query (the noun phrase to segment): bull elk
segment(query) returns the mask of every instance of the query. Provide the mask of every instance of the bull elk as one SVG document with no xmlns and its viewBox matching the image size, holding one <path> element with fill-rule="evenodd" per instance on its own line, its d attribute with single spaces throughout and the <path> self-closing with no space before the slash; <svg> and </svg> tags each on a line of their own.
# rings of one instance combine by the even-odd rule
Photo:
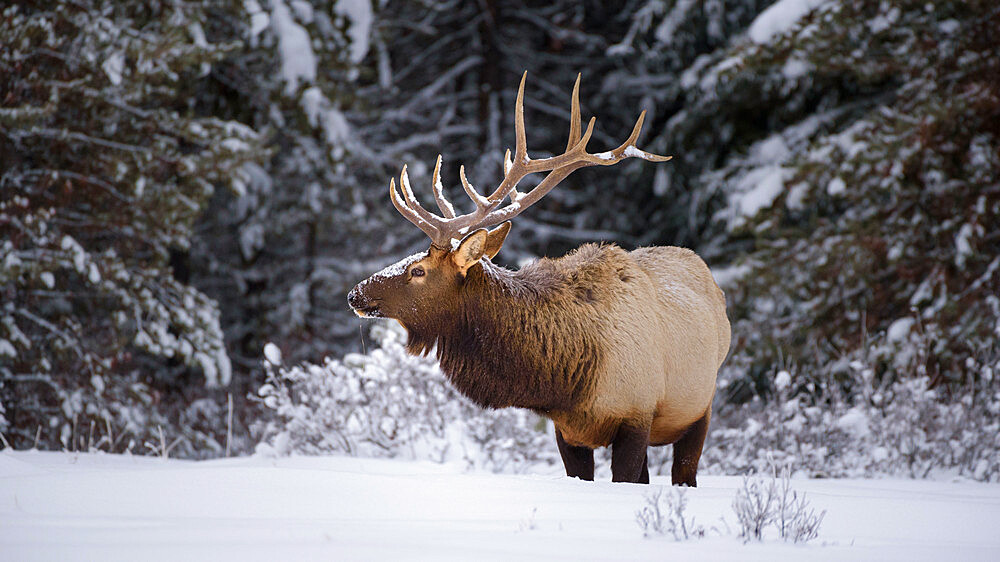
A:
<svg viewBox="0 0 1000 562">
<path fill-rule="evenodd" d="M 441 214 L 430 213 L 420 205 L 412 192 L 405 165 L 400 176 L 401 198 L 393 179 L 388 186 L 391 202 L 403 216 L 431 237 L 430 249 L 392 264 L 351 289 L 347 301 L 359 316 L 393 318 L 408 332 L 407 351 L 415 355 L 435 350 L 442 370 L 461 393 L 486 408 L 522 407 L 554 421 L 558 448 L 568 476 L 594 480 L 594 448 L 612 446 L 612 480 L 648 483 L 647 447 L 674 444 L 672 483 L 693 486 L 711 414 L 717 373 L 730 347 L 730 331 L 724 297 L 705 263 L 691 250 L 675 247 L 647 247 L 628 252 L 612 244 L 587 244 L 559 259 L 540 259 L 514 272 L 492 263 L 510 229 L 510 220 L 536 202 L 573 171 L 586 166 L 609 166 L 633 156 L 660 163 L 669 159 L 642 151 L 635 146 L 646 113 L 640 115 L 627 141 L 609 152 L 589 153 L 586 148 L 595 127 L 593 117 L 581 137 L 578 76 L 572 95 L 570 133 L 564 154 L 534 160 L 527 155 L 523 109 L 525 72 L 517 94 L 515 113 L 516 144 L 513 159 L 505 153 L 503 181 L 487 197 L 478 193 L 460 167 L 461 184 L 476 210 L 459 216 L 445 196 L 440 180 L 440 155 L 433 171 L 433 194 Z M 549 172 L 539 184 L 525 194 L 517 190 L 517 183 L 530 173 Z"/>
</svg>

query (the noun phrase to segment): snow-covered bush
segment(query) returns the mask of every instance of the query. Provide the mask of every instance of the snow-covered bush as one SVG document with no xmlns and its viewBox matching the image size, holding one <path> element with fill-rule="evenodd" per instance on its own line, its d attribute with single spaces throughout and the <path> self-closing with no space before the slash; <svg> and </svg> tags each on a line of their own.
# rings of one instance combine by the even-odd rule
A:
<svg viewBox="0 0 1000 562">
<path fill-rule="evenodd" d="M 333 452 L 359 456 L 396 457 L 459 463 L 467 467 L 506 472 L 521 472 L 538 465 L 551 466 L 559 461 L 553 437 L 542 420 L 530 412 L 518 409 L 484 410 L 468 401 L 453 389 L 433 357 L 408 355 L 404 347 L 404 335 L 396 323 L 374 325 L 370 333 L 379 346 L 365 354 L 349 354 L 341 360 L 328 359 L 321 365 L 283 366 L 272 347 L 266 361 L 267 381 L 258 391 L 259 398 L 273 417 L 256 428 L 263 440 L 257 449 L 260 454 L 316 454 Z"/>
<path fill-rule="evenodd" d="M 914 332 L 906 350 L 883 336 L 881 345 L 871 344 L 865 357 L 843 359 L 830 380 L 812 381 L 794 369 L 780 371 L 774 378 L 774 394 L 739 405 L 723 405 L 714 420 L 702 461 L 703 471 L 718 473 L 763 472 L 776 463 L 812 476 L 837 477 L 892 475 L 920 478 L 935 474 L 960 474 L 980 481 L 1000 481 L 1000 400 L 983 400 L 984 396 L 1000 397 L 1000 386 L 990 366 L 982 366 L 983 375 L 960 395 L 944 396 L 944 387 L 931 388 L 929 377 L 901 377 L 927 358 L 921 347 L 930 343 Z M 451 386 L 433 358 L 407 355 L 402 330 L 393 323 L 375 325 L 371 332 L 379 347 L 366 354 L 349 354 L 341 360 L 329 359 L 320 365 L 283 366 L 278 353 L 268 353 L 267 382 L 258 391 L 259 399 L 272 416 L 256 428 L 262 440 L 257 452 L 268 454 L 317 454 L 335 452 L 361 456 L 396 457 L 462 463 L 465 467 L 517 473 L 542 465 L 548 467 L 560 464 L 553 439 L 542 419 L 522 409 L 486 411 L 469 402 Z M 650 469 L 653 474 L 669 474 L 670 446 L 650 449 Z M 597 454 L 598 471 L 607 469 L 607 449 Z M 902 371 L 887 371 L 887 360 Z"/>
<path fill-rule="evenodd" d="M 714 427 L 708 439 L 703 460 L 714 472 L 734 473 L 750 468 L 762 471 L 774 461 L 819 477 L 855 477 L 885 474 L 920 478 L 936 474 L 956 474 L 982 481 L 1000 481 L 1000 383 L 995 375 L 1000 355 L 995 350 L 980 362 L 970 359 L 964 367 L 970 371 L 964 385 L 951 387 L 937 383 L 925 370 L 931 346 L 937 342 L 933 333 L 913 331 L 902 341 L 894 340 L 899 334 L 883 335 L 863 349 L 844 357 L 819 376 L 811 376 L 795 368 L 780 371 L 773 377 L 773 386 L 766 400 L 758 397 L 740 406 L 722 406 L 723 414 L 713 419 Z"/>
</svg>

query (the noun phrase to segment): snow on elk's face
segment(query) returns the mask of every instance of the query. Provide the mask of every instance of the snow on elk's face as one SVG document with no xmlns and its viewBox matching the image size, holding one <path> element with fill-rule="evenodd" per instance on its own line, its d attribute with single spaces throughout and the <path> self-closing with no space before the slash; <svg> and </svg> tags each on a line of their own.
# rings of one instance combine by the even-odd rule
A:
<svg viewBox="0 0 1000 562">
<path fill-rule="evenodd" d="M 396 319 L 405 325 L 417 323 L 433 311 L 447 309 L 458 297 L 470 268 L 477 264 L 483 256 L 492 257 L 496 252 L 492 251 L 491 242 L 495 243 L 497 251 L 510 224 L 491 232 L 481 228 L 468 236 L 453 250 L 443 250 L 433 245 L 425 252 L 408 257 L 376 273 L 352 289 L 348 295 L 348 302 L 357 315 L 364 317 L 382 317 Z"/>
</svg>

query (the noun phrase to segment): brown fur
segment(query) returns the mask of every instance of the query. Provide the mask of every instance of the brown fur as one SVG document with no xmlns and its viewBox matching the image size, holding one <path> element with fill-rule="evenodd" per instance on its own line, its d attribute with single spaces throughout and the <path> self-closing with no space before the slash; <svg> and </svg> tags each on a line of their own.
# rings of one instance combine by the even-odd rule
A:
<svg viewBox="0 0 1000 562">
<path fill-rule="evenodd" d="M 486 234 L 472 233 L 455 252 L 431 248 L 425 256 L 416 256 L 405 269 L 421 268 L 427 273 L 416 278 L 409 274 L 360 284 L 352 293 L 352 307 L 399 319 L 409 333 L 408 350 L 417 354 L 436 348 L 441 367 L 459 391 L 486 408 L 525 407 L 551 418 L 557 427 L 562 452 L 615 445 L 615 480 L 646 481 L 645 445 L 675 444 L 675 483 L 693 484 L 714 392 L 716 373 L 730 347 L 724 297 L 703 262 L 690 250 L 668 247 L 643 248 L 630 253 L 612 245 L 585 245 L 561 259 L 542 259 L 515 272 L 496 266 L 482 256 L 484 247 L 496 252 L 500 245 Z M 691 430 L 701 431 L 700 438 L 688 440 Z"/>
<path fill-rule="evenodd" d="M 512 406 L 530 408 L 538 411 L 571 410 L 591 388 L 594 375 L 603 369 L 599 336 L 589 328 L 589 315 L 580 313 L 579 306 L 594 306 L 594 298 L 581 298 L 593 283 L 580 279 L 600 274 L 594 270 L 597 247 L 584 247 L 568 271 L 547 259 L 514 273 L 485 261 L 469 270 L 464 289 L 451 308 L 434 311 L 425 320 L 408 327 L 410 351 L 421 352 L 437 346 L 437 354 L 443 370 L 458 389 L 482 406 L 496 408 Z"/>
</svg>

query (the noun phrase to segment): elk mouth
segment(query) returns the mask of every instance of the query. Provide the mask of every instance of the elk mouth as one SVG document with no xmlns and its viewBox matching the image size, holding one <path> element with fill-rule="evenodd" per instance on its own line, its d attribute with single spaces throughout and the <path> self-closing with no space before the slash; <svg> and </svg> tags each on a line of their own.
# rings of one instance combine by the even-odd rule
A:
<svg viewBox="0 0 1000 562">
<path fill-rule="evenodd" d="M 381 317 L 378 304 L 380 299 L 370 299 L 364 296 L 362 292 L 356 287 L 348 293 L 348 304 L 359 317 Z"/>
<path fill-rule="evenodd" d="M 353 307 L 354 312 L 360 317 L 365 317 L 376 318 L 381 316 L 378 305 L 368 305 L 370 306 L 358 307 Z"/>
</svg>

